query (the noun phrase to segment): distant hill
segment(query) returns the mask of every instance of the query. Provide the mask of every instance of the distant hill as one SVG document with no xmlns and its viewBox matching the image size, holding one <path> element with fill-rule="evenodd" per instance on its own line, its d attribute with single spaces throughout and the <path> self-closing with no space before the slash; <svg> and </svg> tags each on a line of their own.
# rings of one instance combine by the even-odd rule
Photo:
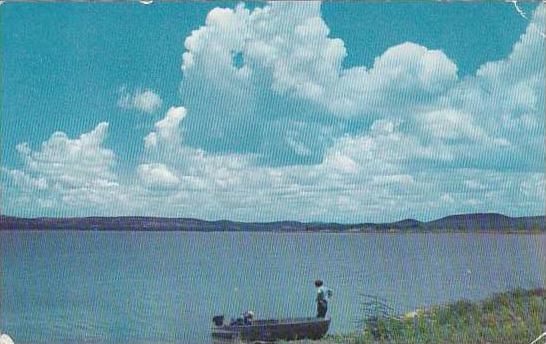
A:
<svg viewBox="0 0 546 344">
<path fill-rule="evenodd" d="M 240 222 L 224 220 L 216 221 L 209 221 L 187 218 L 135 217 L 93 217 L 71 218 L 22 218 L 0 215 L 0 230 L 92 230 L 107 231 L 111 230 L 130 231 L 234 231 L 257 232 L 311 232 L 322 231 L 345 232 L 402 231 L 462 231 L 466 232 L 479 231 L 511 232 L 546 231 L 546 216 L 522 217 L 509 217 L 501 214 L 489 213 L 476 213 L 468 214 L 453 215 L 428 222 L 423 222 L 412 219 L 407 219 L 390 223 L 368 223 L 352 224 L 324 223 L 320 222 L 306 223 L 294 221 L 264 222 Z"/>
<path fill-rule="evenodd" d="M 472 214 L 452 215 L 433 221 L 427 223 L 426 227 L 430 229 L 468 230 L 466 231 L 479 230 L 485 230 L 508 229 L 515 231 L 524 230 L 546 230 L 545 221 L 545 216 L 523 217 L 509 217 L 501 214 L 489 213 L 478 213 Z"/>
</svg>

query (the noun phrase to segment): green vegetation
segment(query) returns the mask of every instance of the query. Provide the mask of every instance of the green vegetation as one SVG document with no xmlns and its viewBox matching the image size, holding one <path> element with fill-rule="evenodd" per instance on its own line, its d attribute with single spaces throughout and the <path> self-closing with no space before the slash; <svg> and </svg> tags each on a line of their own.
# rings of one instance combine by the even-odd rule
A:
<svg viewBox="0 0 546 344">
<path fill-rule="evenodd" d="M 499 294 L 480 302 L 472 302 L 464 300 L 450 304 L 412 312 L 400 317 L 382 316 L 375 318 L 367 318 L 361 331 L 345 335 L 330 335 L 321 341 L 308 343 L 325 344 L 341 343 L 345 344 L 384 343 L 453 343 L 528 344 L 546 330 L 546 289 L 536 290 L 518 290 L 511 292 Z"/>
</svg>

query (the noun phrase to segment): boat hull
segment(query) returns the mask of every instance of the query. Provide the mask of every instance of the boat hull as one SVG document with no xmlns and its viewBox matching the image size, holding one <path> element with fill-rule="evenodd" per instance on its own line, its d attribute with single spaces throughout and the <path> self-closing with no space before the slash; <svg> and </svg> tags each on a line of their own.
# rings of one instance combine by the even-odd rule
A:
<svg viewBox="0 0 546 344">
<path fill-rule="evenodd" d="M 298 318 L 294 319 L 268 320 L 255 320 L 252 325 L 231 325 L 213 326 L 212 333 L 213 338 L 230 340 L 235 339 L 246 341 L 262 341 L 266 342 L 280 340 L 315 339 L 320 339 L 327 333 L 330 323 L 330 319 L 310 318 Z"/>
</svg>

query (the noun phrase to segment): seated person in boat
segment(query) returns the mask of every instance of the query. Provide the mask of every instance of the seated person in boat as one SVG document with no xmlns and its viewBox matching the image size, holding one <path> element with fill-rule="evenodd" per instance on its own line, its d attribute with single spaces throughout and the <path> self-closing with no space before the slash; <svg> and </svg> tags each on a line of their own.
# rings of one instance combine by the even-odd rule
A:
<svg viewBox="0 0 546 344">
<path fill-rule="evenodd" d="M 253 312 L 249 310 L 250 311 L 246 311 L 243 315 L 243 320 L 245 325 L 251 325 L 254 317 L 254 313 Z"/>
<path fill-rule="evenodd" d="M 324 285 L 322 280 L 316 280 L 315 285 L 317 289 L 317 295 L 316 299 L 317 305 L 317 318 L 325 318 L 327 312 L 328 300 L 333 296 L 333 291 Z"/>
<path fill-rule="evenodd" d="M 247 311 L 243 313 L 243 316 L 236 319 L 232 319 L 230 323 L 231 326 L 236 325 L 251 325 L 254 317 L 254 313 L 251 311 Z"/>
</svg>

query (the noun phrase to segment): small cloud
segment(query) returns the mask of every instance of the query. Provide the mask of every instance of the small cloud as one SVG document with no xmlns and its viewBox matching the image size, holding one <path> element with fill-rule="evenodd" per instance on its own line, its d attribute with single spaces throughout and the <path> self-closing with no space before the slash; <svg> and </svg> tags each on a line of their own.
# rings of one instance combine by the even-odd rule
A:
<svg viewBox="0 0 546 344">
<path fill-rule="evenodd" d="M 177 186 L 180 182 L 179 178 L 172 172 L 168 168 L 166 165 L 159 163 L 152 163 L 150 164 L 142 164 L 138 166 L 137 172 L 139 177 L 143 183 L 147 186 L 151 188 L 165 189 L 169 189 Z"/>
<path fill-rule="evenodd" d="M 340 171 L 346 173 L 354 173 L 358 171 L 358 164 L 354 160 L 347 156 L 337 153 L 332 155 L 328 157 L 328 161 L 335 170 Z"/>
<path fill-rule="evenodd" d="M 382 120 L 377 120 L 373 122 L 372 126 L 370 128 L 371 133 L 375 135 L 388 135 L 393 133 L 398 125 L 397 123 L 392 123 L 394 122 L 384 119 L 380 119 Z"/>
<path fill-rule="evenodd" d="M 425 113 L 418 117 L 418 120 L 429 136 L 444 140 L 456 140 L 467 139 L 475 141 L 484 141 L 487 139 L 487 135 L 481 127 L 474 123 L 472 116 L 467 113 L 451 109 L 442 109 L 442 110 Z"/>
<path fill-rule="evenodd" d="M 465 204 L 472 206 L 477 206 L 481 204 L 481 202 L 479 200 L 475 199 L 470 199 L 466 201 Z"/>
<path fill-rule="evenodd" d="M 145 148 L 149 149 L 157 146 L 158 139 L 157 138 L 157 134 L 154 132 L 152 132 L 148 134 L 144 139 Z"/>
<path fill-rule="evenodd" d="M 9 177 L 19 186 L 25 189 L 42 190 L 47 189 L 48 185 L 47 180 L 43 177 L 38 177 L 36 178 L 31 176 L 23 171 L 17 170 L 12 170 L 2 167 L 0 170 L 2 174 L 4 174 Z"/>
<path fill-rule="evenodd" d="M 297 155 L 302 156 L 308 156 L 312 155 L 313 151 L 303 143 L 298 141 L 293 138 L 289 137 L 285 139 L 289 147 L 291 147 Z"/>
<path fill-rule="evenodd" d="M 384 185 L 397 184 L 404 185 L 406 186 L 414 183 L 414 179 L 411 175 L 403 174 L 400 174 L 396 175 L 388 175 L 374 176 L 372 180 L 372 184 L 375 185 Z"/>
<path fill-rule="evenodd" d="M 126 91 L 126 87 L 122 87 L 120 91 L 121 94 L 118 100 L 118 106 L 124 109 L 133 110 L 131 109 L 137 110 L 148 113 L 153 113 L 160 109 L 162 105 L 162 99 L 158 94 L 151 90 L 142 90 L 138 89 L 132 94 Z"/>
<path fill-rule="evenodd" d="M 475 190 L 481 190 L 486 189 L 486 186 L 481 183 L 481 182 L 474 180 L 465 180 L 464 183 L 465 186 L 470 189 Z"/>
<path fill-rule="evenodd" d="M 511 144 L 509 140 L 502 138 L 494 138 L 492 142 L 493 144 L 499 147 L 507 147 L 511 146 Z"/>
<path fill-rule="evenodd" d="M 445 203 L 450 203 L 450 204 L 455 202 L 455 199 L 448 193 L 444 193 L 441 197 L 441 201 Z"/>
<path fill-rule="evenodd" d="M 145 147 L 148 149 L 156 147 L 160 141 L 165 143 L 176 144 L 180 138 L 181 134 L 179 128 L 180 122 L 186 117 L 186 109 L 183 107 L 171 107 L 167 112 L 164 118 L 155 123 L 155 131 L 149 133 L 144 139 Z"/>
</svg>

